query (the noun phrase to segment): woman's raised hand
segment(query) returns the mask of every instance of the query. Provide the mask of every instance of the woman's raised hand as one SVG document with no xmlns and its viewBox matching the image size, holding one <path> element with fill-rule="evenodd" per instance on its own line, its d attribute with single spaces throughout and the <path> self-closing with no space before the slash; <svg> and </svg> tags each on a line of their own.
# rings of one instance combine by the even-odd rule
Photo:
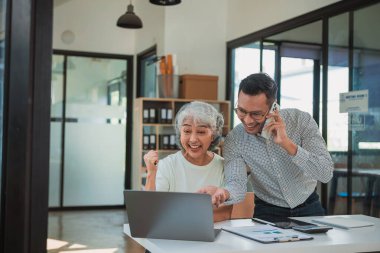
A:
<svg viewBox="0 0 380 253">
<path fill-rule="evenodd" d="M 144 155 L 144 161 L 147 169 L 147 173 L 154 173 L 157 171 L 158 157 L 158 152 L 153 150 L 150 150 L 149 152 Z"/>
</svg>

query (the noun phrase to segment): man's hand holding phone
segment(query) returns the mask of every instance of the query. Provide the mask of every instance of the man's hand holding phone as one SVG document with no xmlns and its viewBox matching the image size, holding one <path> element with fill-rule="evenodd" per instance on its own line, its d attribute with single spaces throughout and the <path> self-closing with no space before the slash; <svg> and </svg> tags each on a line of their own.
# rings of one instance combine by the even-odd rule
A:
<svg viewBox="0 0 380 253">
<path fill-rule="evenodd" d="M 270 128 L 268 128 L 268 125 L 274 121 L 276 121 L 275 120 L 272 115 L 276 112 L 278 113 L 279 109 L 279 105 L 278 105 L 275 100 L 272 105 L 266 117 L 266 120 L 263 127 L 262 131 L 261 136 L 267 139 L 268 139 L 271 137 L 272 133 Z"/>
<path fill-rule="evenodd" d="M 279 113 L 279 105 L 275 102 L 274 102 L 267 116 L 266 115 L 267 118 L 262 131 L 262 135 L 265 139 L 267 137 L 264 136 L 269 136 L 273 135 L 273 141 L 280 146 L 285 149 L 288 153 L 289 154 L 294 156 L 297 152 L 297 145 L 295 145 L 293 141 L 287 136 L 286 129 L 286 125 Z"/>
</svg>

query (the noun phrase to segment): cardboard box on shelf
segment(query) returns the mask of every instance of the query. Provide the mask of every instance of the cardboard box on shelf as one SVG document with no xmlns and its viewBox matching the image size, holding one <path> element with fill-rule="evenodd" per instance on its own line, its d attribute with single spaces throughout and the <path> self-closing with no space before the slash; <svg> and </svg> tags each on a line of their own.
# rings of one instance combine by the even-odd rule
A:
<svg viewBox="0 0 380 253">
<path fill-rule="evenodd" d="M 180 80 L 179 95 L 180 98 L 193 99 L 217 100 L 218 94 L 218 76 L 202 75 L 186 74 L 180 76 Z"/>
</svg>

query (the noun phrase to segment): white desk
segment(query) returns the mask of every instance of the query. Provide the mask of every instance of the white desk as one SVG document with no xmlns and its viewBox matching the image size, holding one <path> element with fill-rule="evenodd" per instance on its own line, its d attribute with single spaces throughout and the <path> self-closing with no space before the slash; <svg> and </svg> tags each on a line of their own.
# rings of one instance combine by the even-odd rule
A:
<svg viewBox="0 0 380 253">
<path fill-rule="evenodd" d="M 276 252 L 287 253 L 296 253 L 301 252 L 314 253 L 335 252 L 339 253 L 360 252 L 380 251 L 380 219 L 362 215 L 352 215 L 355 219 L 369 221 L 375 224 L 375 226 L 356 228 L 348 230 L 337 228 L 331 230 L 324 234 L 313 234 L 314 240 L 281 243 L 263 244 L 225 231 L 221 231 L 214 242 L 203 242 L 191 241 L 169 240 L 155 239 L 131 238 L 153 253 L 210 253 L 232 253 L 255 252 L 272 253 Z M 246 219 L 244 220 L 235 220 L 219 222 L 215 224 L 216 229 L 225 226 L 244 226 L 253 224 L 251 220 Z M 130 236 L 129 224 L 124 224 L 124 233 Z M 312 218 L 318 217 L 303 217 L 297 219 L 310 222 Z"/>
</svg>

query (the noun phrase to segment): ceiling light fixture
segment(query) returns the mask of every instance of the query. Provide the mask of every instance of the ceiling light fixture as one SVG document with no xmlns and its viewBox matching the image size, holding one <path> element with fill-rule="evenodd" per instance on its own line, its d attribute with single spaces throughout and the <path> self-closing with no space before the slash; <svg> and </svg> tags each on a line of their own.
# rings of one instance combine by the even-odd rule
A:
<svg viewBox="0 0 380 253">
<path fill-rule="evenodd" d="M 150 3 L 157 5 L 165 6 L 176 5 L 181 3 L 181 0 L 150 0 Z"/>
<path fill-rule="evenodd" d="M 143 27 L 143 25 L 141 19 L 133 12 L 133 8 L 134 8 L 131 2 L 130 3 L 127 7 L 127 12 L 121 16 L 119 18 L 117 21 L 117 26 L 123 28 L 138 29 Z"/>
</svg>

